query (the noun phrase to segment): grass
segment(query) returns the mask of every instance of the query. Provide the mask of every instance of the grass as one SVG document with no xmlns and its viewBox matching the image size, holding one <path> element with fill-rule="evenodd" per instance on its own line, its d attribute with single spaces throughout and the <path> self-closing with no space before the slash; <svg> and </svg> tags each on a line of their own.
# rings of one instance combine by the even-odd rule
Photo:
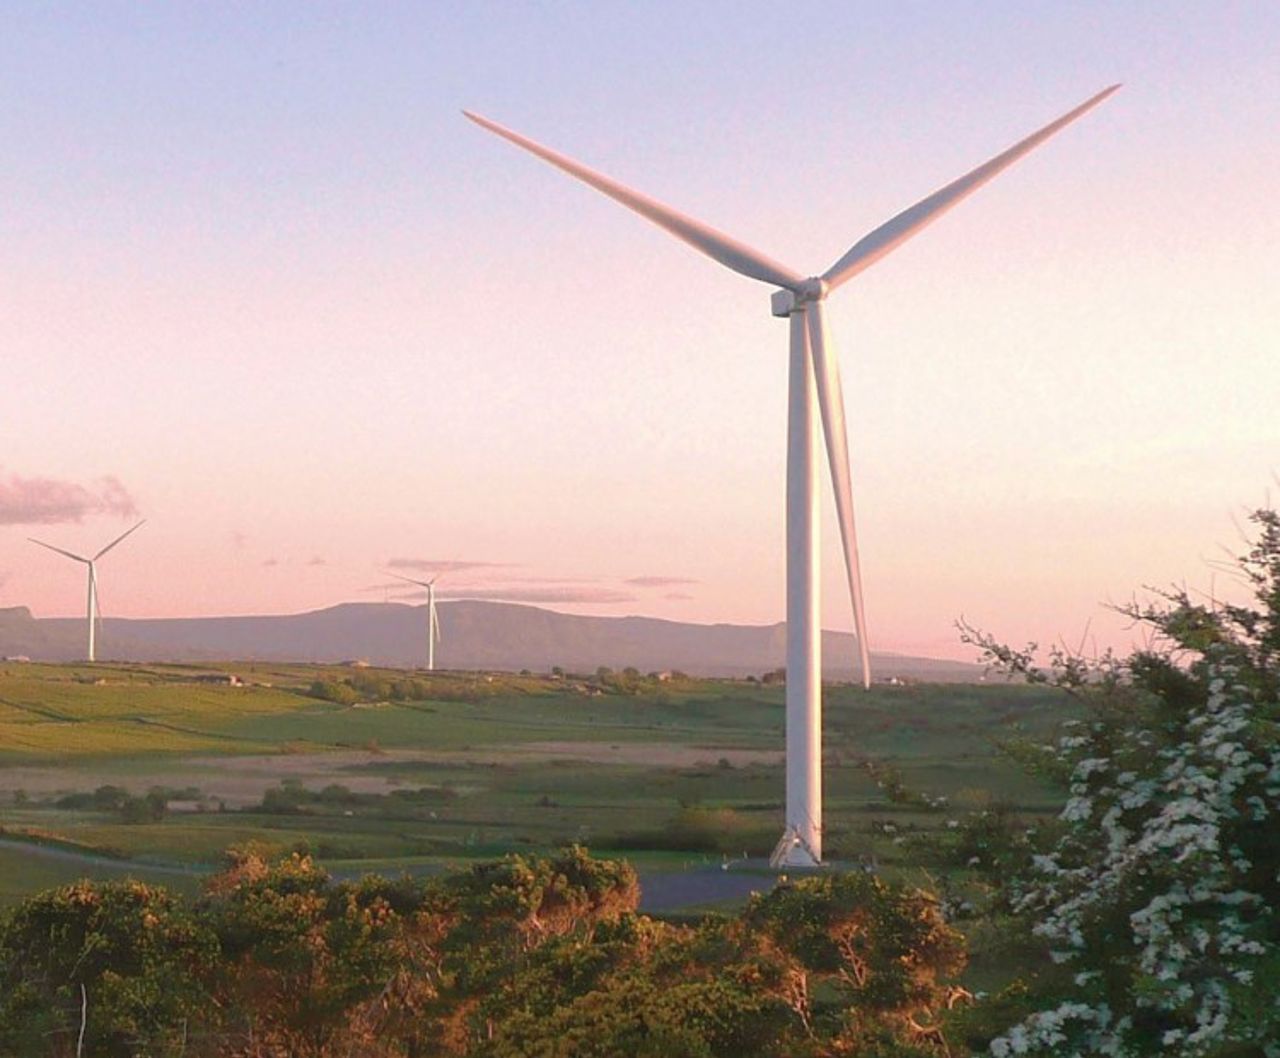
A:
<svg viewBox="0 0 1280 1058">
<path fill-rule="evenodd" d="M 195 893 L 201 884 L 199 876 L 155 868 L 142 864 L 101 861 L 90 864 L 47 856 L 38 852 L 0 846 L 0 907 L 10 906 L 41 890 L 67 884 L 86 878 L 103 881 L 134 878 L 161 885 L 188 895 Z"/>
<path fill-rule="evenodd" d="M 338 869 L 428 870 L 481 855 L 583 842 L 598 850 L 626 845 L 628 858 L 667 869 L 696 855 L 767 854 L 782 828 L 783 688 L 744 681 L 642 681 L 635 694 L 603 693 L 594 679 L 490 674 L 414 674 L 420 699 L 343 705 L 309 696 L 312 683 L 360 678 L 404 679 L 405 673 L 305 665 L 50 665 L 2 663 L 0 672 L 0 824 L 12 831 L 36 831 L 129 858 L 140 875 L 158 865 L 214 866 L 227 846 L 255 841 L 279 851 L 305 847 Z M 902 832 L 942 828 L 948 815 L 891 803 L 866 763 L 893 768 L 907 786 L 961 805 L 997 796 L 1031 812 L 1053 810 L 1058 795 L 997 754 L 996 740 L 1048 733 L 1067 713 L 1068 703 L 1052 691 L 1000 685 L 828 687 L 824 714 L 827 839 L 832 854 L 898 868 L 902 851 L 877 826 L 890 821 Z M 112 813 L 59 808 L 61 794 L 120 784 L 139 796 L 155 785 L 199 788 L 201 811 L 172 811 L 158 822 L 128 824 Z M 0 903 L 75 874 L 75 866 L 8 846 L 0 850 Z M 717 822 L 703 850 L 636 849 L 636 834 L 663 833 L 691 806 Z M 339 783 L 361 794 L 349 802 L 307 803 L 295 812 L 261 810 L 262 790 L 287 777 L 314 791 Z M 213 685 L 196 680 L 207 672 L 235 673 L 246 686 Z M 420 802 L 386 795 L 425 787 L 433 794 Z"/>
</svg>

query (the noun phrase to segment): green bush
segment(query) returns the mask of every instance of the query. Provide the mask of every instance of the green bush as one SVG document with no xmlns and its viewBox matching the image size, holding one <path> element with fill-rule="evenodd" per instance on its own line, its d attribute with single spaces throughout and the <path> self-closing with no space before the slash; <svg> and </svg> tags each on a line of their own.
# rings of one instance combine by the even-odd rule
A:
<svg viewBox="0 0 1280 1058">
<path fill-rule="evenodd" d="M 253 849 L 235 850 L 189 912 L 160 889 L 134 883 L 80 884 L 32 897 L 0 923 L 0 1054 L 69 1056 L 75 1052 L 81 995 L 88 995 L 84 1055 L 130 1058 L 347 1058 L 523 1058 L 527 1055 L 604 1058 L 616 1055 L 685 1058 L 865 1055 L 923 1058 L 964 952 L 927 895 L 860 875 L 820 877 L 787 884 L 753 900 L 745 913 L 683 927 L 638 916 L 636 873 L 625 863 L 594 859 L 577 846 L 546 857 L 512 857 L 426 880 L 335 882 L 304 853 L 272 861 Z"/>
<path fill-rule="evenodd" d="M 1035 981 L 1030 1013 L 991 1040 L 994 1055 L 1161 1055 L 1195 1058 L 1280 1054 L 1280 844 L 1275 840 L 1280 813 L 1280 514 L 1264 509 L 1252 515 L 1258 536 L 1238 564 L 1243 581 L 1253 588 L 1253 605 L 1205 604 L 1178 588 L 1151 605 L 1126 607 L 1125 613 L 1152 629 L 1154 646 L 1122 659 L 1107 655 L 1096 663 L 1055 651 L 1043 669 L 1034 662 L 1034 647 L 1018 652 L 968 629 L 989 660 L 1033 683 L 1056 685 L 1073 694 L 1086 710 L 1044 754 L 1055 757 L 1068 780 L 1069 798 L 1053 832 L 1027 835 L 1030 853 L 1009 881 L 1010 903 L 1030 937 L 1040 940 L 1057 970 Z"/>
<path fill-rule="evenodd" d="M 344 682 L 317 679 L 310 684 L 308 691 L 309 696 L 323 700 L 346 705 L 354 704 L 362 699 L 360 693 L 348 683 Z"/>
<path fill-rule="evenodd" d="M 642 849 L 657 849 L 693 852 L 737 852 L 742 850 L 746 827 L 738 813 L 733 808 L 715 808 L 698 805 L 683 805 L 672 819 L 658 830 L 623 831 L 610 840 L 611 847 L 623 850 Z"/>
<path fill-rule="evenodd" d="M 105 1058 L 175 1053 L 186 1031 L 208 1008 L 207 976 L 218 961 L 218 945 L 212 930 L 161 888 L 131 881 L 101 883 L 81 882 L 42 893 L 23 902 L 0 923 L 0 1053 L 17 1055 L 74 1054 L 84 1011 L 84 1053 Z"/>
</svg>

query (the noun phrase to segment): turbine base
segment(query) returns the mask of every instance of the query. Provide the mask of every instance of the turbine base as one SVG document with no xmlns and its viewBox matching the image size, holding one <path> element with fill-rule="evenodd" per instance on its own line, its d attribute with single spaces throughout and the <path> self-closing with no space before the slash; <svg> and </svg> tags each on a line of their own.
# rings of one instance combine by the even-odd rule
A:
<svg viewBox="0 0 1280 1058">
<path fill-rule="evenodd" d="M 813 851 L 794 827 L 788 827 L 780 839 L 769 859 L 770 866 L 774 868 L 787 867 L 821 867 L 821 859 L 814 855 Z"/>
</svg>

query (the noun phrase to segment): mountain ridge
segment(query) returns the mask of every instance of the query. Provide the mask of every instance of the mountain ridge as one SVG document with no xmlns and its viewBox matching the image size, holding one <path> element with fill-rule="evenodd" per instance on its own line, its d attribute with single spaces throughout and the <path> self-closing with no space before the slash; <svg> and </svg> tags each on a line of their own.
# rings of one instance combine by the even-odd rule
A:
<svg viewBox="0 0 1280 1058">
<path fill-rule="evenodd" d="M 785 664 L 785 625 L 698 624 L 636 615 L 619 617 L 567 614 L 525 604 L 463 600 L 437 604 L 442 634 L 436 653 L 440 668 L 544 671 L 555 665 L 578 671 L 634 666 L 643 671 L 679 670 L 698 675 L 741 676 L 766 672 Z M 227 659 L 244 660 L 338 662 L 360 659 L 376 664 L 408 668 L 421 664 L 425 654 L 425 606 L 386 602 L 349 602 L 293 614 L 177 618 L 105 618 L 100 639 L 100 657 L 116 660 L 194 662 Z M 35 660 L 72 661 L 84 657 L 83 618 L 37 618 L 24 606 L 0 607 L 0 657 L 26 656 Z M 981 678 L 981 666 L 948 660 L 876 652 L 872 657 L 875 676 L 970 682 Z M 824 675 L 849 678 L 855 673 L 856 643 L 848 633 L 823 631 Z"/>
</svg>

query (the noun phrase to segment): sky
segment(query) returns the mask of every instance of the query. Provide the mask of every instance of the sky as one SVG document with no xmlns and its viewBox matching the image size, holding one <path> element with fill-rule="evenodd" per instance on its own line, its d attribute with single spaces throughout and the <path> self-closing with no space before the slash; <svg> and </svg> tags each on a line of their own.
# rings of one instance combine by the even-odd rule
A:
<svg viewBox="0 0 1280 1058">
<path fill-rule="evenodd" d="M 1273 496 L 1280 467 L 1280 199 L 1274 189 L 1280 166 L 1280 6 L 1258 3 L 604 3 L 3 4 L 0 18 L 0 606 L 27 605 L 40 617 L 84 612 L 83 571 L 26 539 L 92 553 L 145 516 L 148 524 L 102 561 L 101 600 L 108 617 L 274 613 L 413 596 L 384 571 L 439 577 L 439 599 L 501 597 L 576 612 L 765 624 L 783 619 L 786 323 L 769 317 L 769 288 L 728 272 L 606 199 L 462 119 L 470 107 L 727 231 L 805 274 L 821 272 L 872 227 L 1113 82 L 1124 89 L 830 298 L 828 315 L 842 364 L 871 643 L 875 649 L 969 658 L 953 627 L 960 616 L 1006 640 L 1124 647 L 1137 634 L 1109 608 L 1151 585 L 1184 583 L 1217 597 L 1233 590 L 1221 559 L 1241 547 L 1245 513 Z M 830 497 L 824 519 L 824 623 L 852 627 Z"/>
</svg>

